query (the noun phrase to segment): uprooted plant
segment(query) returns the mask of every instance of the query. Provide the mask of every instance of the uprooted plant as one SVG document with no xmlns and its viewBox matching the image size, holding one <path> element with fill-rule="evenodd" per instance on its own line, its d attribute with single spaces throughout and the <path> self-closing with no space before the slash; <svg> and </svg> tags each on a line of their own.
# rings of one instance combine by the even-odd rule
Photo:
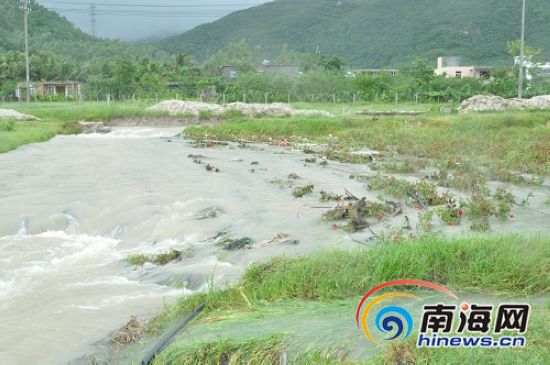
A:
<svg viewBox="0 0 550 365">
<path fill-rule="evenodd" d="M 370 227 L 367 219 L 375 218 L 379 221 L 384 220 L 388 214 L 394 213 L 395 207 L 382 203 L 368 200 L 365 198 L 360 199 L 354 198 L 354 202 L 350 202 L 346 204 L 341 204 L 323 214 L 323 219 L 329 221 L 340 221 L 347 220 L 347 224 L 343 228 L 351 233 L 363 230 Z"/>
</svg>

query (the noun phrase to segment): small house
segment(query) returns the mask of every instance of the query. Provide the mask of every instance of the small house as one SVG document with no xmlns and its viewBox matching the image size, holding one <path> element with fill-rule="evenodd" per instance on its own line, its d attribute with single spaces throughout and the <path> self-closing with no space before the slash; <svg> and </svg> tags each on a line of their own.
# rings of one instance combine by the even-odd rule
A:
<svg viewBox="0 0 550 365">
<path fill-rule="evenodd" d="M 448 78 L 454 77 L 461 78 L 483 78 L 490 79 L 493 69 L 491 67 L 477 66 L 462 66 L 460 63 L 460 57 L 439 57 L 438 60 L 437 68 L 435 71 L 435 76 L 445 76 Z"/>
<path fill-rule="evenodd" d="M 30 82 L 30 93 L 33 97 L 56 96 L 61 96 L 67 98 L 73 98 L 77 99 L 80 95 L 80 83 L 76 81 L 42 81 L 38 82 Z M 19 82 L 15 90 L 15 95 L 18 100 L 24 100 L 26 93 L 26 82 Z"/>
</svg>

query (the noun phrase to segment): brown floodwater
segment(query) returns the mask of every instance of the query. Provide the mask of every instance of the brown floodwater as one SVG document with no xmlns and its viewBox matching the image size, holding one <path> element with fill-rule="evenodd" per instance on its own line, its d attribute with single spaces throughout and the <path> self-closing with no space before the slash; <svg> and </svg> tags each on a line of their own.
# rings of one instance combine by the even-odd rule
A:
<svg viewBox="0 0 550 365">
<path fill-rule="evenodd" d="M 254 145 L 244 149 L 234 145 L 199 150 L 180 138 L 170 138 L 182 130 L 171 128 L 116 128 L 111 135 L 59 136 L 46 143 L 28 145 L 0 156 L 0 316 L 0 364 L 63 364 L 97 350 L 96 343 L 126 323 L 133 314 L 145 321 L 177 297 L 208 289 L 210 284 L 222 286 L 236 281 L 251 263 L 264 261 L 276 255 L 301 256 L 325 248 L 353 248 L 370 236 L 368 232 L 351 236 L 320 220 L 322 213 L 334 203 L 319 203 L 318 193 L 320 189 L 341 194 L 347 189 L 356 195 L 375 199 L 379 193 L 366 191 L 364 182 L 350 179 L 351 174 L 373 174 L 367 166 L 331 163 L 326 167 L 305 163 L 303 152 L 284 148 Z M 538 187 L 528 207 L 515 209 L 515 218 L 506 223 L 493 222 L 496 231 L 529 232 L 549 232 L 548 186 Z M 233 252 L 224 251 L 210 240 L 223 230 L 235 238 L 250 237 L 258 244 L 280 233 L 288 234 L 290 239 L 300 241 L 298 245 L 259 245 L 255 248 Z M 162 267 L 150 264 L 137 268 L 124 261 L 131 254 L 164 252 L 171 249 L 189 250 L 190 256 Z M 271 182 L 278 178 L 285 181 L 292 171 L 303 177 L 297 185 L 315 184 L 316 193 L 301 199 L 292 198 L 292 188 Z M 220 169 L 221 173 L 207 172 L 204 165 L 195 164 L 188 154 L 200 154 L 202 161 Z M 454 234 L 466 231 L 466 227 L 450 228 L 436 227 Z M 385 223 L 401 227 L 404 221 L 402 216 Z M 415 228 L 418 212 L 406 210 Z M 513 191 L 519 198 L 530 191 L 522 188 Z M 379 233 L 385 229 L 383 223 L 372 228 Z"/>
</svg>

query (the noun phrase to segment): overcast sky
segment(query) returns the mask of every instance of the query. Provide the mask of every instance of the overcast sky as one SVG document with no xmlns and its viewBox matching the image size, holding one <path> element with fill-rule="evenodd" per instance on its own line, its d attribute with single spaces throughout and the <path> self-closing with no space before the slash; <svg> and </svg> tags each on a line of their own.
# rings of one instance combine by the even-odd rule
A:
<svg viewBox="0 0 550 365">
<path fill-rule="evenodd" d="M 155 1 L 139 0 L 36 0 L 42 5 L 63 15 L 79 28 L 86 32 L 91 33 L 90 12 L 91 4 L 95 3 L 96 21 L 96 34 L 101 37 L 116 38 L 133 41 L 151 38 L 159 38 L 163 36 L 181 33 L 203 23 L 211 22 L 234 11 L 247 8 L 267 2 L 269 0 L 159 0 Z"/>
</svg>

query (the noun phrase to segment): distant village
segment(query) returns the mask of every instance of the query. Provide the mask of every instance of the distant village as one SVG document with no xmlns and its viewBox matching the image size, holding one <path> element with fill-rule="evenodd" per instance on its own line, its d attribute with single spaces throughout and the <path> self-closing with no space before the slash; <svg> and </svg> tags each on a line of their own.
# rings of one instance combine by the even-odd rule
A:
<svg viewBox="0 0 550 365">
<path fill-rule="evenodd" d="M 496 67 L 488 66 L 462 65 L 460 57 L 447 56 L 437 58 L 437 66 L 434 70 L 434 75 L 450 78 L 473 78 L 491 80 Z M 224 65 L 220 67 L 220 76 L 227 80 L 235 79 L 244 73 L 252 71 L 261 74 L 281 74 L 294 77 L 300 77 L 303 73 L 299 64 L 273 64 L 266 59 L 262 64 L 249 66 L 233 65 Z M 31 82 L 30 91 L 31 96 L 54 96 L 78 99 L 81 93 L 81 83 L 73 80 L 53 80 L 49 81 Z M 525 63 L 526 77 L 527 82 L 532 81 L 534 69 L 541 76 L 550 77 L 550 62 L 542 63 L 535 63 L 528 57 Z M 394 76 L 399 73 L 399 69 L 350 69 L 344 73 L 348 77 L 354 77 L 364 74 L 376 75 L 385 74 Z M 15 90 L 15 98 L 20 101 L 24 100 L 26 82 L 19 82 Z M 167 82 L 166 89 L 177 89 L 181 83 L 177 82 Z M 515 66 L 520 64 L 519 57 L 515 57 Z M 511 75 L 514 71 L 510 67 L 507 71 Z"/>
</svg>

